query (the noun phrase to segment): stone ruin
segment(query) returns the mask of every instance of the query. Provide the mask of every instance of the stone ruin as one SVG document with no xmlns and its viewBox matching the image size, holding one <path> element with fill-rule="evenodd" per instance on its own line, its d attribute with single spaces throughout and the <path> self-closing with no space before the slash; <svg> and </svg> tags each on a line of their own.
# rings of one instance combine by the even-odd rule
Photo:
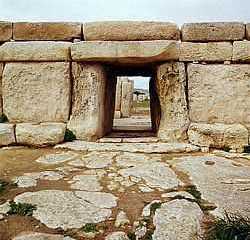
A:
<svg viewBox="0 0 250 240">
<path fill-rule="evenodd" d="M 66 128 L 70 130 L 81 140 L 93 141 L 104 136 L 112 130 L 115 108 L 116 84 L 118 76 L 144 76 L 151 77 L 150 86 L 150 98 L 152 127 L 159 139 L 165 142 L 190 142 L 201 147 L 230 148 L 241 152 L 244 145 L 249 145 L 250 118 L 250 25 L 239 22 L 197 23 L 184 24 L 180 30 L 176 24 L 165 22 L 124 22 L 56 23 L 0 22 L 0 72 L 1 80 L 0 95 L 1 99 L 0 112 L 7 116 L 8 122 L 0 124 L 0 146 L 14 144 L 35 145 L 39 146 L 56 144 L 63 141 Z"/>
<path fill-rule="evenodd" d="M 133 103 L 133 98 L 134 82 L 133 80 L 129 80 L 129 78 L 125 77 L 118 77 L 117 80 L 116 89 L 115 108 L 115 118 L 127 118 L 131 116 L 132 109 Z"/>
</svg>

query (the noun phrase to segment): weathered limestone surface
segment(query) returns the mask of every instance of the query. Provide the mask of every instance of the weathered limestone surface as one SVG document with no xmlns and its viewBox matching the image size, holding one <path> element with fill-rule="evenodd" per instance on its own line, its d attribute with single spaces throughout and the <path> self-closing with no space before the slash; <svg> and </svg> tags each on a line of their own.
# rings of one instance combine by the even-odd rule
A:
<svg viewBox="0 0 250 240">
<path fill-rule="evenodd" d="M 250 120 L 250 93 L 249 95 L 250 87 L 250 65 L 246 64 L 242 65 L 237 64 L 229 65 L 223 65 L 217 64 L 211 65 L 189 64 L 188 67 L 188 77 L 189 81 L 188 85 L 189 105 L 190 117 L 192 122 L 217 123 L 231 124 L 236 123 L 240 123 L 245 126 L 249 126 Z"/>
<path fill-rule="evenodd" d="M 159 209 L 157 209 L 154 217 L 153 222 L 156 228 L 153 235 L 153 240 L 169 240 L 180 239 L 185 240 L 196 239 L 201 232 L 201 223 L 203 214 L 197 203 L 191 202 L 183 199 L 181 200 L 174 200 L 170 202 L 163 203 Z"/>
<path fill-rule="evenodd" d="M 13 240 L 74 240 L 74 239 L 70 237 L 66 237 L 62 235 L 53 234 L 49 234 L 36 232 L 24 232 L 20 234 L 12 239 Z"/>
<path fill-rule="evenodd" d="M 2 97 L 2 77 L 4 66 L 4 64 L 2 63 L 0 63 L 0 117 L 2 114 L 2 110 L 3 112 L 2 106 L 3 108 L 2 104 L 3 106 Z"/>
<path fill-rule="evenodd" d="M 130 117 L 132 108 L 133 100 L 133 90 L 134 88 L 133 81 L 130 81 L 129 79 L 126 81 L 122 81 L 122 86 L 121 103 L 121 117 Z"/>
<path fill-rule="evenodd" d="M 3 81 L 3 110 L 10 122 L 33 122 L 37 123 L 42 122 L 64 122 L 68 120 L 70 105 L 70 72 L 69 63 L 7 63 L 4 69 L 2 83 Z"/>
<path fill-rule="evenodd" d="M 249 62 L 250 60 L 250 41 L 235 41 L 233 44 L 233 61 L 240 61 Z"/>
<path fill-rule="evenodd" d="M 102 137 L 107 129 L 105 129 L 105 120 L 106 122 L 105 115 L 105 97 L 107 82 L 107 78 L 105 70 L 103 66 L 96 64 L 89 64 L 73 63 L 72 67 L 73 79 L 72 113 L 68 124 L 68 128 L 73 131 L 77 138 L 77 139 L 88 140 L 95 140 L 99 137 Z"/>
<path fill-rule="evenodd" d="M 170 142 L 181 141 L 186 140 L 186 134 L 189 123 L 188 115 L 186 98 L 185 93 L 186 77 L 185 72 L 185 67 L 183 63 L 165 63 L 167 64 L 160 65 L 157 70 L 157 76 L 155 80 L 155 85 L 159 98 L 161 110 L 161 119 L 158 131 L 158 137 L 164 141 Z"/>
<path fill-rule="evenodd" d="M 14 126 L 13 124 L 1 123 L 0 124 L 0 146 L 3 146 L 12 144 L 16 142 L 15 137 L 14 130 Z"/>
<path fill-rule="evenodd" d="M 245 34 L 245 27 L 244 23 L 238 22 L 210 22 L 206 23 L 187 23 L 182 26 L 182 41 L 199 41 L 203 42 L 208 41 L 230 41 L 241 40 L 244 38 Z"/>
<path fill-rule="evenodd" d="M 41 41 L 29 41 L 27 42 L 8 42 L 3 44 L 0 48 L 0 61 L 56 61 L 70 61 L 70 47 L 71 43 L 67 42 L 63 42 Z"/>
<path fill-rule="evenodd" d="M 232 58 L 232 44 L 228 42 L 216 42 L 200 43 L 182 42 L 180 46 L 180 61 L 222 61 L 231 60 Z"/>
<path fill-rule="evenodd" d="M 73 43 L 71 47 L 71 53 L 73 61 L 94 61 L 109 62 L 128 63 L 132 64 L 139 63 L 145 63 L 161 61 L 172 60 L 178 60 L 179 56 L 179 44 L 177 41 L 165 40 L 158 40 L 156 41 L 126 41 L 122 42 L 116 41 L 88 41 L 76 43 Z"/>
<path fill-rule="evenodd" d="M 58 143 L 63 142 L 66 128 L 66 125 L 63 123 L 45 123 L 37 124 L 25 123 L 21 123 L 16 125 L 16 135 L 17 143 L 25 145 L 44 146 L 50 145 L 54 145 Z"/>
<path fill-rule="evenodd" d="M 16 40 L 67 40 L 71 41 L 75 38 L 81 38 L 81 27 L 82 29 L 81 23 L 65 22 L 17 22 L 13 24 L 13 39 Z"/>
<path fill-rule="evenodd" d="M 147 40 L 179 40 L 180 36 L 180 32 L 177 25 L 175 23 L 165 22 L 151 22 L 129 21 L 106 21 L 102 22 L 90 22 L 84 24 L 84 36 L 85 40 L 89 41 L 98 40 L 107 41 L 105 40 L 114 41 L 131 41 L 140 40 L 138 41 Z"/>
<path fill-rule="evenodd" d="M 122 79 L 118 77 L 117 80 L 116 88 L 116 92 L 115 107 L 115 111 L 120 111 L 121 109 L 121 103 L 122 87 Z"/>
<path fill-rule="evenodd" d="M 2 42 L 10 40 L 12 37 L 12 24 L 13 23 L 9 22 L 0 21 L 0 42 Z"/>
<path fill-rule="evenodd" d="M 125 232 L 118 231 L 120 232 L 113 232 L 106 236 L 105 239 L 106 240 L 129 240 L 129 239 Z"/>
<path fill-rule="evenodd" d="M 188 132 L 189 140 L 191 143 L 199 146 L 219 148 L 228 147 L 235 150 L 239 151 L 243 151 L 243 146 L 248 145 L 248 130 L 243 126 L 239 124 L 226 125 L 224 124 L 208 124 L 196 123 L 192 123 L 189 128 Z"/>
<path fill-rule="evenodd" d="M 247 23 L 246 26 L 246 37 L 249 41 L 250 39 L 250 23 Z"/>
</svg>

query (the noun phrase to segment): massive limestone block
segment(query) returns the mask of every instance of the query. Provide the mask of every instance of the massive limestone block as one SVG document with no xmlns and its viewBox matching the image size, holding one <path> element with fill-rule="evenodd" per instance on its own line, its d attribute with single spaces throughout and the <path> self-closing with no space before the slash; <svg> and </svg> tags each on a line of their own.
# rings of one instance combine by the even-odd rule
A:
<svg viewBox="0 0 250 240">
<path fill-rule="evenodd" d="M 0 63 L 0 117 L 2 114 L 2 109 L 3 111 L 2 106 L 2 77 L 4 66 L 4 64 L 2 63 Z"/>
<path fill-rule="evenodd" d="M 179 40 L 180 36 L 180 32 L 177 25 L 173 23 L 167 22 L 151 22 L 129 21 L 108 21 L 104 22 L 90 22 L 84 24 L 84 36 L 85 40 L 90 41 L 97 40 L 108 41 L 106 40 L 113 41 L 131 41 L 140 40 L 138 41 L 147 40 Z"/>
<path fill-rule="evenodd" d="M 249 41 L 250 39 L 250 23 L 246 24 L 246 37 Z"/>
<path fill-rule="evenodd" d="M 216 124 L 193 123 L 190 126 L 188 131 L 189 141 L 194 144 L 199 146 L 206 147 L 223 148 L 228 147 L 235 150 L 239 151 L 243 151 L 243 146 L 248 145 L 248 131 L 243 125 L 239 124 L 228 124 L 228 125 L 216 123 Z"/>
<path fill-rule="evenodd" d="M 249 62 L 250 60 L 250 41 L 235 41 L 233 44 L 233 59 L 231 60 L 236 61 Z"/>
<path fill-rule="evenodd" d="M 161 111 L 160 112 L 161 118 L 158 131 L 158 137 L 163 140 L 169 142 L 182 141 L 186 139 L 186 132 L 189 124 L 188 115 L 187 105 L 185 93 L 186 77 L 185 71 L 185 67 L 183 63 L 166 63 L 158 66 L 157 71 L 157 75 L 155 79 L 155 83 L 153 87 L 156 88 L 156 91 L 158 94 Z M 160 106 L 154 106 L 158 108 Z"/>
<path fill-rule="evenodd" d="M 73 63 L 72 67 L 73 81 L 72 111 L 72 115 L 68 124 L 68 128 L 73 131 L 77 138 L 77 139 L 88 140 L 95 140 L 98 138 L 103 136 L 105 132 L 112 129 L 107 129 L 109 125 L 108 123 L 113 116 L 114 110 L 114 104 L 109 101 L 112 97 L 114 103 L 115 95 L 115 85 L 113 86 L 114 90 L 106 94 L 108 86 L 107 81 L 107 75 L 103 66 L 96 64 Z"/>
<path fill-rule="evenodd" d="M 121 117 L 130 117 L 132 108 L 133 100 L 133 90 L 134 88 L 133 81 L 131 81 L 128 79 L 122 79 L 122 86 L 121 103 Z"/>
<path fill-rule="evenodd" d="M 250 65 L 246 64 L 242 65 L 233 64 L 229 65 L 217 64 L 211 65 L 189 64 L 188 67 L 188 85 L 189 107 L 190 117 L 192 122 L 217 123 L 223 123 L 227 124 L 240 123 L 246 126 L 250 126 L 250 93 Z"/>
<path fill-rule="evenodd" d="M 92 61 L 109 62 L 128 63 L 132 64 L 139 63 L 144 63 L 142 64 L 153 62 L 171 60 L 178 60 L 179 56 L 179 44 L 177 41 L 165 40 L 160 40 L 156 41 L 127 41 L 123 42 L 113 41 L 90 41 L 80 42 L 72 44 L 71 49 L 71 53 L 73 61 Z"/>
<path fill-rule="evenodd" d="M 196 42 L 202 41 L 200 42 L 213 41 L 228 41 L 243 40 L 245 36 L 245 27 L 244 23 L 238 22 L 209 22 L 207 23 L 187 23 L 182 26 L 182 41 L 192 41 Z"/>
<path fill-rule="evenodd" d="M 12 37 L 12 24 L 13 23 L 9 22 L 0 21 L 0 42 L 2 42 L 10 40 Z"/>
<path fill-rule="evenodd" d="M 63 42 L 41 41 L 29 41 L 27 42 L 8 42 L 3 44 L 0 48 L 0 61 L 56 61 L 70 61 L 70 47 L 71 43 L 67 42 Z"/>
<path fill-rule="evenodd" d="M 67 126 L 63 123 L 43 123 L 39 124 L 25 123 L 21 123 L 16 125 L 16 135 L 17 143 L 25 145 L 39 146 L 43 146 L 54 145 L 63 141 L 65 133 L 66 127 Z"/>
<path fill-rule="evenodd" d="M 4 69 L 2 83 L 3 81 L 3 110 L 10 122 L 33 122 L 37 123 L 42 122 L 65 122 L 68 120 L 70 105 L 70 72 L 69 63 L 7 63 Z"/>
<path fill-rule="evenodd" d="M 216 42 L 200 43 L 182 42 L 180 46 L 180 61 L 213 61 L 211 62 L 218 61 L 222 61 L 231 60 L 232 56 L 232 44 L 228 42 Z"/>
<path fill-rule="evenodd" d="M 82 25 L 81 23 L 65 22 L 17 22 L 13 24 L 13 39 L 16 40 L 67 40 L 71 41 L 75 38 L 81 38 L 81 31 Z"/>
<path fill-rule="evenodd" d="M 4 146 L 12 144 L 16 142 L 15 139 L 14 126 L 13 124 L 1 123 L 0 124 L 0 146 Z"/>
</svg>

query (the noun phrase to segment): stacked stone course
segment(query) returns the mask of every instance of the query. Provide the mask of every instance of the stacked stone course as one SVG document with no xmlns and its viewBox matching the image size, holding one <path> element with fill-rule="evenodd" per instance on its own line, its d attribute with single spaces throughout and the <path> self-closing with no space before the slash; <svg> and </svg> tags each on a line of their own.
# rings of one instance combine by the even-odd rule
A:
<svg viewBox="0 0 250 240">
<path fill-rule="evenodd" d="M 75 133 L 78 139 L 95 140 L 101 137 L 111 130 L 115 105 L 115 96 L 116 76 L 114 71 L 117 67 L 150 69 L 152 78 L 150 86 L 153 88 L 154 96 L 150 105 L 154 107 L 152 120 L 160 139 L 167 142 L 188 141 L 203 147 L 229 147 L 241 152 L 243 146 L 249 144 L 250 118 L 250 25 L 239 22 L 190 23 L 184 24 L 180 31 L 176 24 L 165 22 L 116 22 L 73 23 L 30 23 L 24 22 L 18 23 L 0 22 L 0 112 L 7 116 L 9 123 L 0 124 L 0 146 L 18 143 L 39 146 L 54 144 L 62 141 L 66 126 Z"/>
</svg>

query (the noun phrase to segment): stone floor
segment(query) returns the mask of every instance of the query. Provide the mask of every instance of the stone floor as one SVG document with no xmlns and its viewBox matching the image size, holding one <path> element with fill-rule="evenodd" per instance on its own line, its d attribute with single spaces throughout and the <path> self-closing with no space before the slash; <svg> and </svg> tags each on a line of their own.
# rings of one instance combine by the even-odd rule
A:
<svg viewBox="0 0 250 240">
<path fill-rule="evenodd" d="M 201 236 L 210 220 L 215 216 L 221 215 L 225 210 L 250 216 L 250 155 L 214 151 L 210 153 L 201 153 L 197 147 L 187 144 L 171 144 L 156 142 L 138 141 L 126 143 L 114 142 L 91 143 L 77 141 L 70 143 L 65 143 L 52 148 L 36 149 L 21 147 L 9 147 L 0 149 L 0 179 L 10 183 L 0 194 L 0 240 L 52 240 L 93 239 L 120 240 L 124 239 L 185 240 L 194 240 Z M 10 215 L 11 200 L 17 203 L 28 203 L 36 207 L 31 216 Z"/>
</svg>

